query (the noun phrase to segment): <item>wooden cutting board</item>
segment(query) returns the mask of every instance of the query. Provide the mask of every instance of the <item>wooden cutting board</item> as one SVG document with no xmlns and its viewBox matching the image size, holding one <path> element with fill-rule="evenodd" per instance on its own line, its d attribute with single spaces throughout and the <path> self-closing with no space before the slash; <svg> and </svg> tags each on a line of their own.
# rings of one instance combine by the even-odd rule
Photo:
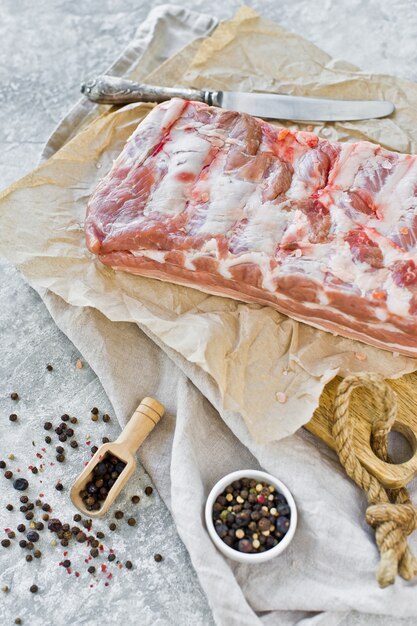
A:
<svg viewBox="0 0 417 626">
<path fill-rule="evenodd" d="M 354 423 L 354 445 L 357 456 L 366 468 L 385 486 L 391 488 L 399 488 L 406 485 L 417 473 L 417 371 L 394 381 L 386 381 L 397 394 L 398 404 L 398 416 L 393 429 L 407 438 L 412 450 L 412 457 L 402 464 L 392 464 L 381 461 L 373 452 L 370 444 L 371 432 L 371 423 L 376 410 L 376 405 L 371 393 L 367 390 L 362 388 L 355 391 L 352 396 L 350 406 L 350 415 Z M 306 428 L 335 450 L 334 442 L 331 431 L 331 422 L 329 418 L 331 414 L 337 387 L 341 379 L 337 377 L 325 387 L 320 400 L 320 404 Z"/>
</svg>

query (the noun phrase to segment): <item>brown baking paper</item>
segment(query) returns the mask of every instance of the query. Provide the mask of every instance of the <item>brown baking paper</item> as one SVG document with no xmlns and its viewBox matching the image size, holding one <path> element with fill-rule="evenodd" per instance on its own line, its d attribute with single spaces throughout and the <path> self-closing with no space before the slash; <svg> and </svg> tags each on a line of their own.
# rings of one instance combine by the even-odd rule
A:
<svg viewBox="0 0 417 626">
<path fill-rule="evenodd" d="M 393 378 L 417 369 L 415 360 L 370 347 L 314 329 L 290 319 L 270 308 L 207 295 L 196 290 L 115 271 L 104 266 L 86 250 L 83 225 L 87 200 L 99 180 L 107 171 L 138 123 L 150 111 L 151 105 L 138 104 L 99 114 L 53 157 L 0 195 L 0 252 L 17 266 L 30 283 L 37 287 L 47 288 L 73 305 L 95 307 L 112 320 L 136 322 L 210 375 L 220 391 L 220 410 L 240 412 L 254 438 L 263 442 L 281 438 L 293 432 L 311 418 L 325 384 L 336 375 L 363 370 L 376 371 Z M 182 84 L 196 87 L 266 91 L 302 95 L 368 99 L 385 98 L 396 102 L 396 114 L 390 119 L 315 125 L 312 129 L 321 136 L 333 140 L 369 139 L 395 150 L 413 152 L 417 151 L 417 111 L 411 104 L 417 101 L 417 85 L 394 77 L 369 75 L 345 63 L 333 60 L 317 47 L 243 7 L 233 19 L 220 25 L 212 36 L 200 43 L 194 43 L 178 53 L 149 76 L 147 81 L 167 85 Z M 292 128 L 306 128 L 305 124 L 285 124 Z"/>
</svg>

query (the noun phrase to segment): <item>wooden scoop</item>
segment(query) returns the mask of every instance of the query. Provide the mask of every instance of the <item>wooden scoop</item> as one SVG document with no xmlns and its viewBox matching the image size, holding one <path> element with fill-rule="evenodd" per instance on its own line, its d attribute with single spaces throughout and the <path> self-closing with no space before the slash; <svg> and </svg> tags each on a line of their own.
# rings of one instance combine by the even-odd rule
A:
<svg viewBox="0 0 417 626">
<path fill-rule="evenodd" d="M 135 470 L 137 465 L 135 454 L 137 450 L 162 417 L 165 411 L 164 406 L 153 398 L 145 397 L 142 401 L 115 442 L 106 443 L 101 446 L 81 473 L 71 488 L 70 495 L 73 504 L 85 515 L 92 518 L 103 516 L 109 509 L 117 496 Z M 91 479 L 93 470 L 107 455 L 115 456 L 126 465 L 103 501 L 100 509 L 91 511 L 87 509 L 81 497 L 80 493 Z"/>
</svg>

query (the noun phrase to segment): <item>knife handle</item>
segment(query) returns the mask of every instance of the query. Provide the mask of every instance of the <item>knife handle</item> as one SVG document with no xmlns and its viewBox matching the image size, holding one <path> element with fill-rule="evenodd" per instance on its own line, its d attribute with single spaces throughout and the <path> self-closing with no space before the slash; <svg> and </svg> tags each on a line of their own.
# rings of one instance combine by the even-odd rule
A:
<svg viewBox="0 0 417 626">
<path fill-rule="evenodd" d="M 87 98 L 96 103 L 117 105 L 126 104 L 134 102 L 162 102 L 177 97 L 187 100 L 203 102 L 209 105 L 220 106 L 219 96 L 219 92 L 215 91 L 189 89 L 183 88 L 171 88 L 138 83 L 123 78 L 107 75 L 103 75 L 82 84 L 81 91 Z"/>
</svg>

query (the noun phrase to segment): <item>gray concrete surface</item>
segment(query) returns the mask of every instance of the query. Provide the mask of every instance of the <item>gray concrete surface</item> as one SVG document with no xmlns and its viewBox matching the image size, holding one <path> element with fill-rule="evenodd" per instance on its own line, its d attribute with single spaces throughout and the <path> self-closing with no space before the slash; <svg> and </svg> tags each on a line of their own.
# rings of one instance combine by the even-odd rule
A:
<svg viewBox="0 0 417 626">
<path fill-rule="evenodd" d="M 163 2 L 128 0 L 86 0 L 82 2 L 65 0 L 0 0 L 0 188 L 4 187 L 36 166 L 43 145 L 60 118 L 77 99 L 80 81 L 105 69 L 129 41 L 137 26 L 151 8 Z M 42 582 L 42 568 L 56 567 L 54 550 L 46 545 L 42 564 L 30 563 L 17 575 L 11 564 L 18 554 L 18 547 L 1 561 L 0 580 L 12 589 L 0 599 L 2 623 L 11 623 L 19 615 L 25 624 L 113 624 L 113 618 L 105 610 L 109 604 L 116 612 L 117 620 L 129 624 L 187 625 L 212 624 L 211 613 L 188 558 L 164 505 L 156 494 L 149 500 L 143 499 L 138 511 L 139 526 L 134 537 L 123 534 L 115 541 L 122 557 L 131 559 L 137 566 L 130 579 L 125 573 L 102 597 L 103 587 L 92 588 L 87 600 L 76 589 L 86 579 L 84 572 L 78 582 L 57 568 L 53 611 L 40 595 L 31 597 L 27 589 L 36 577 Z M 45 418 L 55 418 L 66 410 L 78 416 L 83 437 L 93 431 L 88 410 L 94 404 L 111 413 L 111 408 L 96 376 L 87 365 L 81 370 L 74 368 L 78 356 L 73 346 L 54 325 L 40 299 L 22 280 L 14 269 L 0 261 L 0 419 L 1 426 L 0 459 L 12 452 L 25 464 L 45 435 L 41 425 Z M 296 0 L 292 2 L 261 0 L 246 4 L 313 41 L 335 57 L 344 58 L 368 70 L 393 73 L 417 81 L 416 13 L 414 3 L 404 0 L 334 0 Z M 220 18 L 230 17 L 241 3 L 235 0 L 208 5 L 204 0 L 185 0 L 181 5 L 215 14 Z M 5 502 L 17 497 L 2 481 L 0 507 L 1 526 L 14 524 L 17 514 L 5 516 Z M 85 454 L 85 448 L 69 456 L 63 480 L 67 486 Z M 15 408 L 8 395 L 16 389 L 22 398 L 17 408 L 19 423 L 11 424 L 7 417 Z M 111 437 L 119 430 L 114 421 L 107 427 L 94 425 L 95 442 L 105 434 Z M 48 484 L 48 498 L 59 513 L 61 495 Z M 367 623 L 377 626 L 388 626 L 393 621 L 372 615 Z M 136 484 L 141 494 L 149 479 L 140 468 Z M 153 562 L 152 554 L 162 552 L 166 558 L 160 565 Z M 351 616 L 349 624 L 364 624 L 360 616 Z M 54 365 L 51 375 L 45 371 L 47 361 Z M 33 619 L 30 603 L 42 617 Z M 129 490 L 120 506 L 128 508 Z M 55 478 L 54 470 L 49 469 L 51 480 Z"/>
</svg>

